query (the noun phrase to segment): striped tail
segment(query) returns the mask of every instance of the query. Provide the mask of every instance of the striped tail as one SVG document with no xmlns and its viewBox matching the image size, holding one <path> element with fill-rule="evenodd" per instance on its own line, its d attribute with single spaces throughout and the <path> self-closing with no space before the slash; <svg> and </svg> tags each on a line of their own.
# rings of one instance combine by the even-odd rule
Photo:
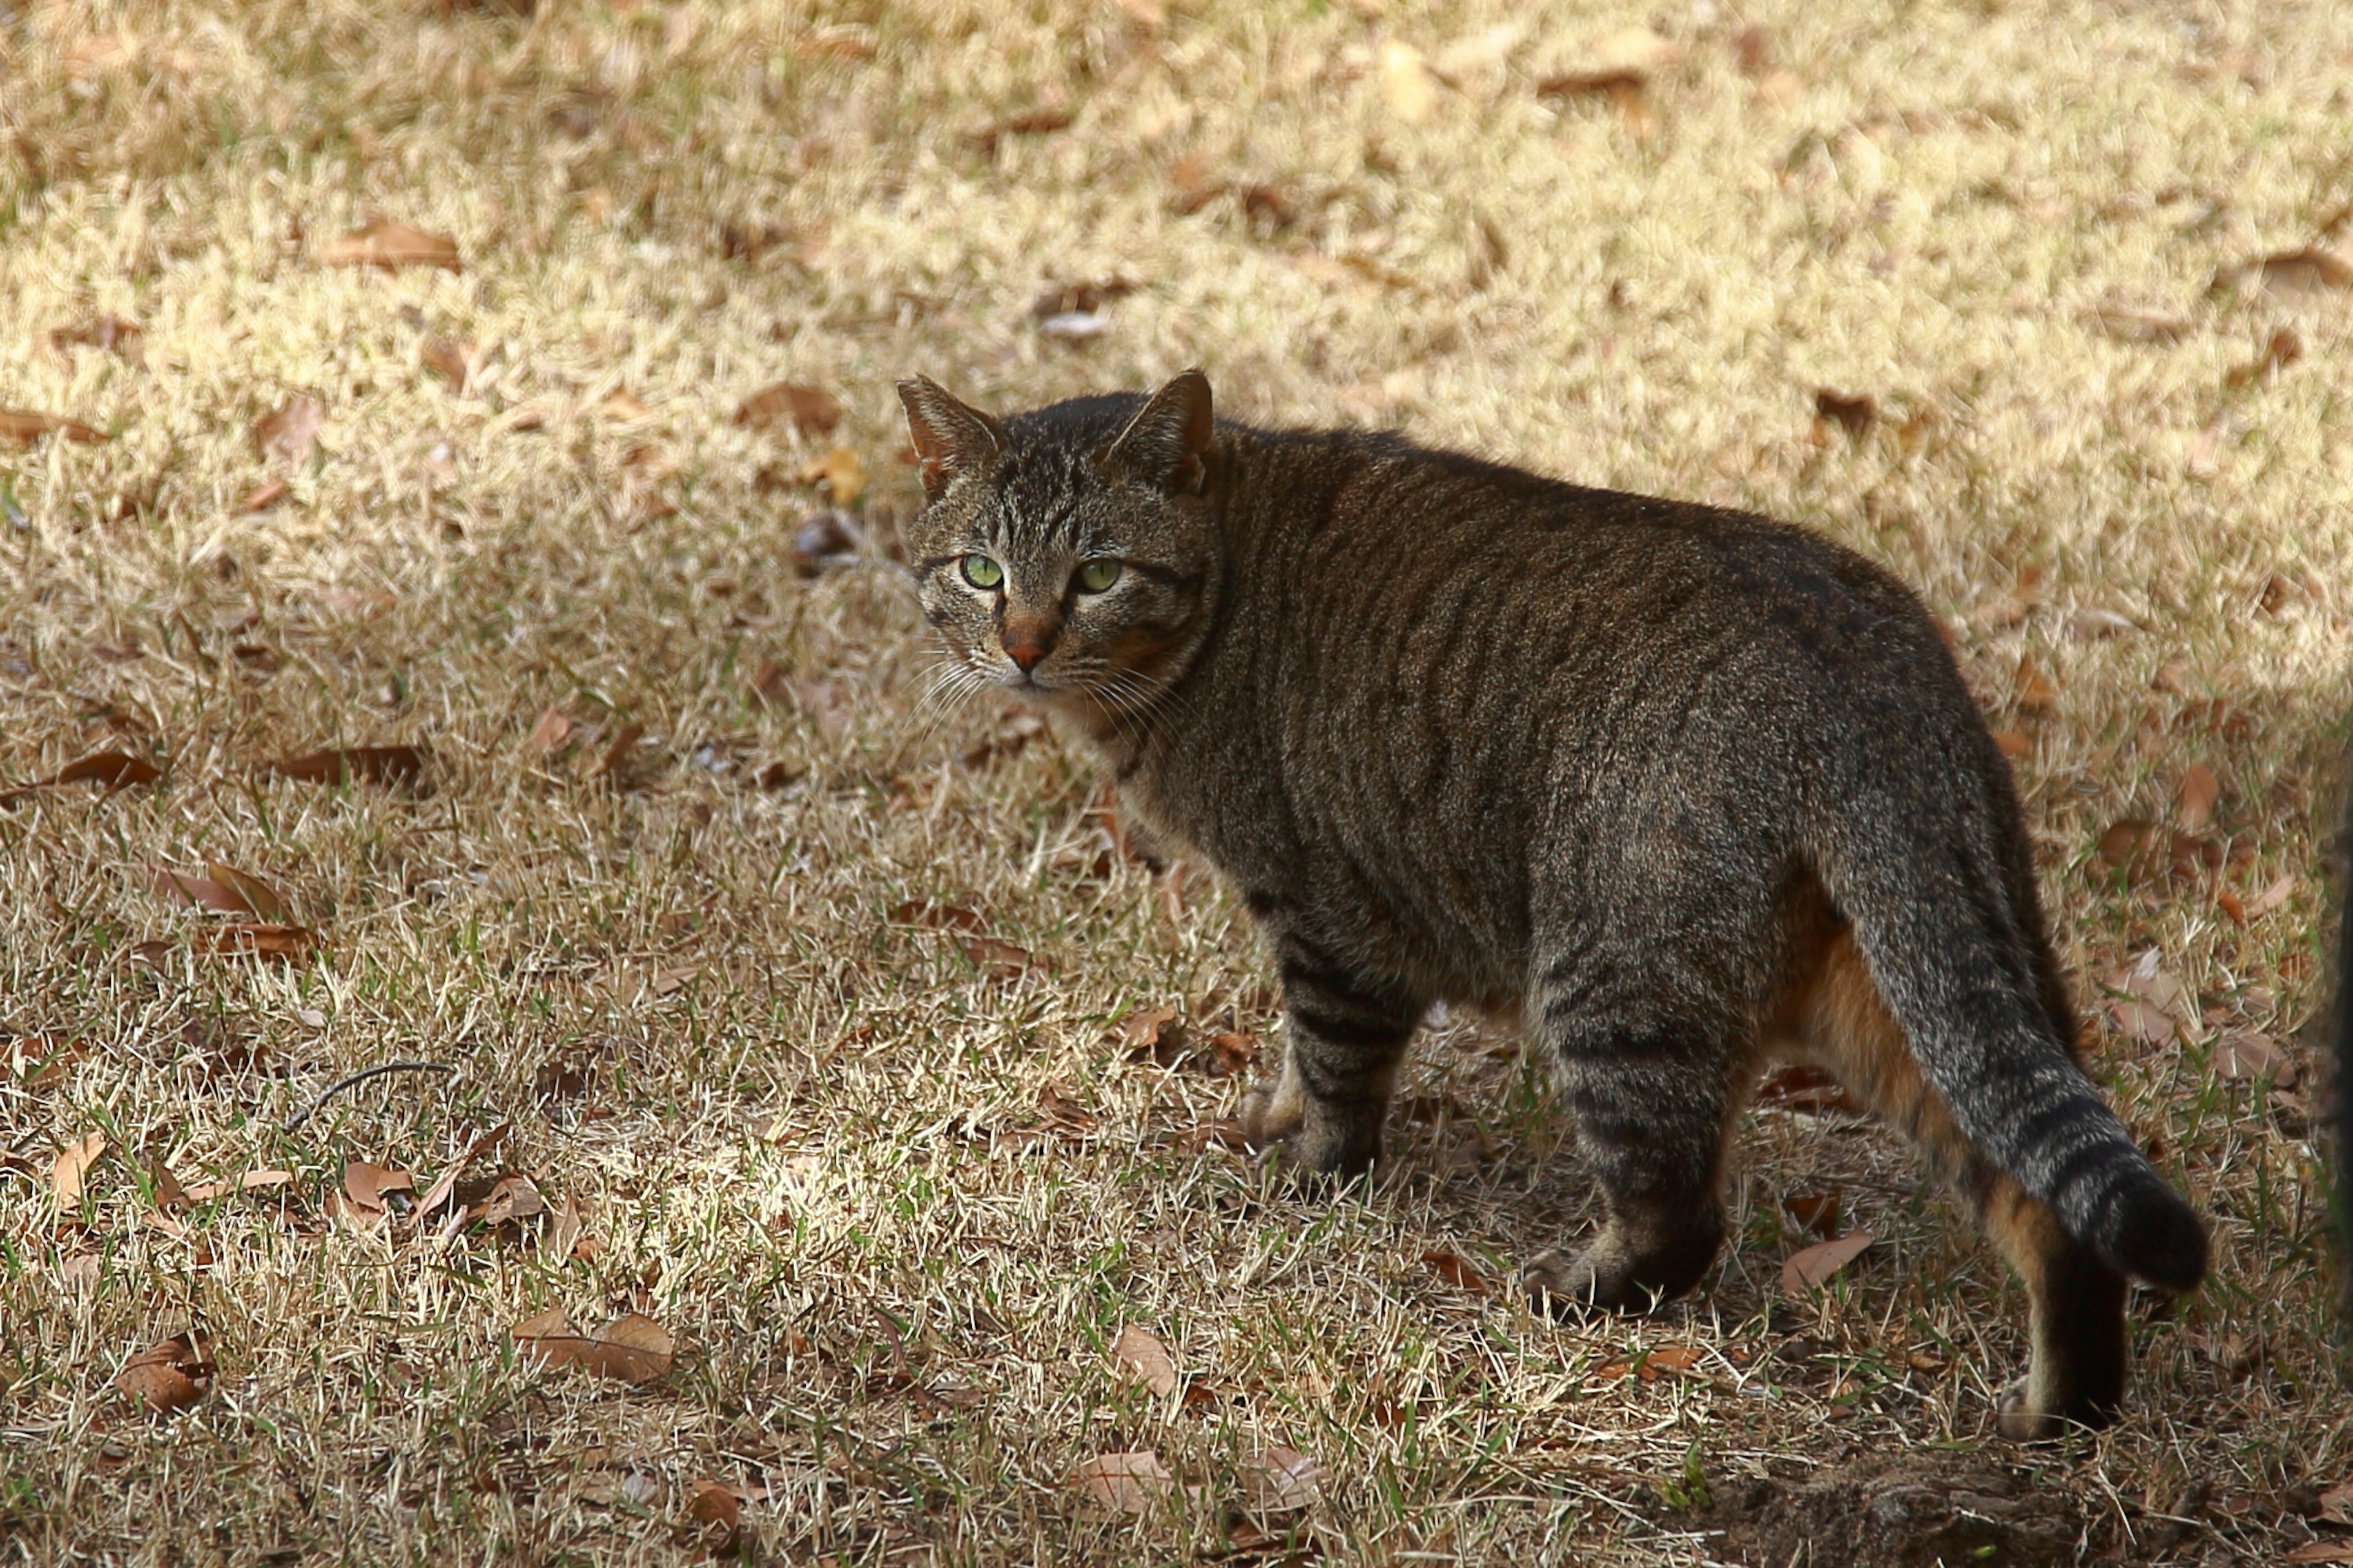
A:
<svg viewBox="0 0 2353 1568">
<path fill-rule="evenodd" d="M 1988 841 L 1984 822 L 1961 801 L 1890 800 L 1885 791 L 1867 789 L 1841 814 L 1838 841 L 1816 847 L 1816 872 L 1850 922 L 1877 987 L 1962 1133 L 1983 1153 L 2052 1209 L 2063 1226 L 2119 1272 L 2175 1291 L 2195 1288 L 2207 1268 L 2207 1238 L 2198 1216 L 2155 1170 L 2053 1027 L 2034 964 L 2042 937 L 2033 921 L 2019 920 L 1997 860 L 1967 846 Z"/>
</svg>

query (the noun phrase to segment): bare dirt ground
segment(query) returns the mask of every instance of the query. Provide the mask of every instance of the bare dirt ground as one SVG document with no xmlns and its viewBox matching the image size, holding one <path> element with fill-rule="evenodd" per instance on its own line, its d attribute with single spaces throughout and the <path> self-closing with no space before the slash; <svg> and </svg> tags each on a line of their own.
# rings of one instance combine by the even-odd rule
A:
<svg viewBox="0 0 2353 1568">
<path fill-rule="evenodd" d="M 827 5 L 14 4 L 0 11 L 0 1559 L 28 1563 L 679 1563 L 721 1554 L 846 1563 L 2353 1561 L 2353 1441 L 2330 1332 L 2315 1046 L 2352 644 L 2353 10 L 2340 5 L 1226 4 Z M 2098 1074 L 2216 1228 L 2218 1275 L 2194 1300 L 2137 1310 L 2139 1384 L 2114 1432 L 2031 1453 L 1989 1437 L 1991 1396 L 2023 1357 L 2019 1291 L 1890 1141 L 1786 1079 L 1743 1127 L 1732 1247 L 1703 1295 L 1650 1319 L 1559 1329 L 1528 1317 L 1506 1282 L 1590 1213 L 1541 1072 L 1509 1036 L 1447 1020 L 1419 1047 L 1382 1179 L 1348 1202 L 1294 1202 L 1234 1148 L 1226 1118 L 1278 1050 L 1266 963 L 1210 877 L 1131 856 L 1080 749 L 985 707 L 935 711 L 892 525 L 916 498 L 891 383 L 915 369 L 998 407 L 1151 382 L 1198 362 L 1238 416 L 1388 425 L 1588 481 L 1754 508 L 1820 526 L 1919 586 L 2014 756 Z M 1871 1243 L 1820 1288 L 1782 1278 L 1801 1247 L 1862 1230 Z"/>
</svg>

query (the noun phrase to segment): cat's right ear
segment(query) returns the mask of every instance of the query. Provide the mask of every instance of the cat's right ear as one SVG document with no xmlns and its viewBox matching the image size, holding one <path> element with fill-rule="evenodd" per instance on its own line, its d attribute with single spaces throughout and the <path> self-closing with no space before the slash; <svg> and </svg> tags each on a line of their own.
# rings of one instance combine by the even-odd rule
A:
<svg viewBox="0 0 2353 1568">
<path fill-rule="evenodd" d="M 919 459 L 921 479 L 928 499 L 937 500 L 956 477 L 976 472 L 1009 448 L 1003 426 L 992 416 L 960 401 L 927 377 L 919 375 L 898 382 L 897 388 L 907 414 L 912 441 Z"/>
</svg>

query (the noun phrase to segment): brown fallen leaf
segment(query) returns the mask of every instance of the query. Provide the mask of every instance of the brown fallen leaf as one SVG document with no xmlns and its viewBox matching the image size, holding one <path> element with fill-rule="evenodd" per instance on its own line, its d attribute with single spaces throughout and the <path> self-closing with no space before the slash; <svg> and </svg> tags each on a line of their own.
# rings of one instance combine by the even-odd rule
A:
<svg viewBox="0 0 2353 1568">
<path fill-rule="evenodd" d="M 2110 1016 L 2118 1032 L 2126 1037 L 2152 1047 L 2161 1047 L 2171 1043 L 2178 1037 L 2179 1026 L 2165 1009 L 2139 997 L 2111 999 L 2108 1005 Z"/>
<path fill-rule="evenodd" d="M 1132 1063 L 1173 1068 L 1182 1059 L 1184 1052 L 1184 1031 L 1176 1022 L 1179 1014 L 1174 1006 L 1165 1005 L 1132 1011 L 1112 1027 L 1113 1042 L 1124 1047 L 1124 1058 Z"/>
<path fill-rule="evenodd" d="M 270 1169 L 247 1172 L 234 1183 L 219 1182 L 200 1184 L 185 1189 L 185 1195 L 190 1205 L 205 1204 L 233 1191 L 252 1191 L 292 1184 L 294 1173 L 287 1170 Z"/>
<path fill-rule="evenodd" d="M 363 266 L 392 270 L 417 265 L 457 272 L 462 269 L 459 248 L 452 237 L 377 216 L 361 228 L 327 244 L 319 253 L 318 261 L 327 266 Z"/>
<path fill-rule="evenodd" d="M 265 922 L 293 923 L 293 910 L 282 893 L 259 878 L 222 862 L 214 861 L 207 864 L 210 879 L 216 884 L 233 889 L 242 900 L 247 909 Z"/>
<path fill-rule="evenodd" d="M 1170 209 L 1179 216 L 1192 216 L 1231 189 L 1230 183 L 1216 176 L 1210 156 L 1196 152 L 1179 158 L 1170 168 L 1169 180 L 1173 192 L 1169 204 Z"/>
<path fill-rule="evenodd" d="M 976 932 L 985 928 L 985 921 L 977 912 L 964 907 L 940 904 L 929 900 L 914 900 L 902 902 L 892 909 L 888 917 L 890 923 Z"/>
<path fill-rule="evenodd" d="M 2294 895 L 2297 881 L 2293 873 L 2283 873 L 2244 906 L 2247 919 L 2258 918 L 2284 906 Z"/>
<path fill-rule="evenodd" d="M 2220 472 L 2223 455 L 2223 444 L 2228 432 L 2225 419 L 2219 415 L 2191 437 L 2184 458 L 2184 473 L 2190 478 L 2203 480 L 2214 479 Z"/>
<path fill-rule="evenodd" d="M 638 744 L 647 734 L 647 726 L 643 722 L 630 721 L 618 726 L 588 774 L 589 779 L 610 781 L 617 784 L 625 784 Z"/>
<path fill-rule="evenodd" d="M 1243 1124 L 1238 1120 L 1223 1119 L 1206 1121 L 1175 1133 L 1166 1140 L 1167 1146 L 1187 1154 L 1199 1154 L 1213 1147 L 1238 1152 L 1248 1152 L 1250 1144 Z"/>
<path fill-rule="evenodd" d="M 2030 657 L 2021 656 L 2016 677 L 2016 705 L 2022 713 L 2045 714 L 2055 710 L 2058 692 L 2055 685 Z"/>
<path fill-rule="evenodd" d="M 1658 127 L 1658 113 L 1648 101 L 1645 89 L 1654 76 L 1681 58 L 1682 49 L 1649 28 L 1634 26 L 1610 33 L 1592 47 L 1577 68 L 1545 78 L 1535 86 L 1539 97 L 1556 98 L 1608 97 L 1619 110 L 1638 139 L 1647 141 Z"/>
<path fill-rule="evenodd" d="M 2111 824 L 2102 834 L 2095 845 L 2095 853 L 2104 865 L 2113 870 L 2123 870 L 2130 867 L 2144 848 L 2156 830 L 2155 825 L 2146 819 L 2127 818 Z"/>
<path fill-rule="evenodd" d="M 541 1062 L 533 1073 L 533 1100 L 543 1104 L 549 1101 L 582 1098 L 587 1094 L 593 1083 L 594 1063 L 561 1051 Z"/>
<path fill-rule="evenodd" d="M 295 780 L 340 786 L 356 780 L 383 784 L 414 784 L 422 773 L 426 753 L 421 747 L 403 745 L 321 749 L 287 761 L 268 764 L 267 771 Z"/>
<path fill-rule="evenodd" d="M 587 1335 L 574 1333 L 561 1310 L 541 1314 L 516 1326 L 514 1336 L 520 1350 L 549 1368 L 577 1367 L 597 1376 L 635 1384 L 648 1383 L 668 1373 L 676 1352 L 674 1338 L 654 1320 L 635 1311 L 624 1312 Z"/>
<path fill-rule="evenodd" d="M 976 969 L 991 979 L 1010 980 L 1020 978 L 1033 963 L 1033 955 L 1026 949 L 997 938 L 960 934 L 955 938 L 955 944 Z"/>
<path fill-rule="evenodd" d="M 2139 630 L 2138 624 L 2120 613 L 2100 606 L 2087 606 L 2077 609 L 2070 616 L 2067 625 L 2070 635 L 2082 640 L 2099 640 Z"/>
<path fill-rule="evenodd" d="M 543 751 L 554 751 L 564 744 L 574 728 L 572 721 L 557 707 L 551 705 L 541 713 L 528 738 L 531 744 Z"/>
<path fill-rule="evenodd" d="M 0 408 L 0 438 L 28 445 L 47 435 L 58 434 L 73 442 L 87 444 L 109 439 L 104 433 L 73 419 L 28 410 Z"/>
<path fill-rule="evenodd" d="M 377 1215 L 385 1214 L 389 1209 L 388 1194 L 397 1192 L 414 1194 L 415 1186 L 413 1173 L 362 1161 L 348 1161 L 345 1167 L 343 1188 L 345 1197 L 360 1210 Z"/>
<path fill-rule="evenodd" d="M 1616 1358 L 1597 1368 L 1592 1375 L 1600 1380 L 1613 1382 L 1634 1376 L 1643 1382 L 1655 1382 L 1663 1373 L 1690 1374 L 1700 1367 L 1701 1353 L 1694 1346 L 1678 1342 L 1670 1342 L 1651 1347 L 1633 1355 Z"/>
<path fill-rule="evenodd" d="M 1997 748 L 2006 758 L 2014 763 L 2025 759 L 2033 751 L 2031 738 L 2020 731 L 2012 730 L 1991 731 L 1991 737 Z"/>
<path fill-rule="evenodd" d="M 764 388 L 745 399 L 733 415 L 733 424 L 758 431 L 787 419 L 801 434 L 822 436 L 829 433 L 839 424 L 842 413 L 838 401 L 829 394 L 817 387 L 779 382 Z"/>
<path fill-rule="evenodd" d="M 1642 1356 L 1636 1373 L 1646 1381 L 1653 1381 L 1662 1373 L 1691 1373 L 1699 1370 L 1703 1354 L 1697 1347 L 1686 1343 L 1671 1342 L 1651 1347 Z"/>
<path fill-rule="evenodd" d="M 593 1263 L 599 1254 L 599 1246 L 596 1239 L 586 1235 L 586 1215 L 574 1195 L 567 1192 L 554 1215 L 547 1241 L 546 1256 L 561 1260 L 576 1256 Z"/>
<path fill-rule="evenodd" d="M 795 529 L 788 556 L 798 576 L 815 577 L 826 565 L 853 562 L 863 548 L 863 533 L 853 518 L 835 506 L 810 512 Z M 822 465 L 814 465 L 802 472 L 805 480 Z"/>
<path fill-rule="evenodd" d="M 2252 384 L 2300 359 L 2304 353 L 2301 338 L 2291 330 L 2281 328 L 2273 332 L 2252 363 L 2232 368 L 2225 375 L 2225 386 L 2236 388 Z"/>
<path fill-rule="evenodd" d="M 1091 1110 L 1059 1086 L 1050 1083 L 1041 1088 L 1038 1098 L 1039 1107 L 1049 1125 L 1066 1133 L 1083 1135 L 1094 1131 L 1101 1126 L 1102 1118 Z"/>
<path fill-rule="evenodd" d="M 2202 830 L 2211 817 L 2219 796 L 2219 781 L 2211 770 L 2201 761 L 2191 764 L 2183 776 L 2177 816 L 2178 825 L 2183 831 L 2195 834 Z"/>
<path fill-rule="evenodd" d="M 2281 1561 L 2289 1564 L 2339 1564 L 2353 1563 L 2353 1539 L 2316 1541 L 2295 1547 L 2285 1552 Z"/>
<path fill-rule="evenodd" d="M 87 1041 L 45 1034 L 27 1036 L 11 1036 L 0 1041 L 0 1074 L 13 1079 L 17 1087 L 29 1090 L 47 1090 L 63 1082 L 69 1068 L 87 1053 Z"/>
<path fill-rule="evenodd" d="M 1143 1514 L 1176 1491 L 1176 1481 L 1155 1452 L 1149 1449 L 1099 1455 L 1082 1463 L 1072 1473 L 1071 1483 L 1089 1503 L 1112 1512 Z"/>
<path fill-rule="evenodd" d="M 454 393 L 462 395 L 470 389 L 478 352 L 470 345 L 462 347 L 445 339 L 435 338 L 427 340 L 419 350 L 420 360 L 425 369 L 446 383 Z"/>
<path fill-rule="evenodd" d="M 1842 1204 L 1841 1195 L 1835 1188 L 1826 1193 L 1795 1194 L 1781 1200 L 1780 1208 L 1802 1229 L 1820 1237 L 1829 1237 L 1837 1230 L 1841 1217 Z"/>
<path fill-rule="evenodd" d="M 2094 846 L 2096 858 L 2105 869 L 2122 874 L 2128 884 L 2137 884 L 2161 872 L 2176 879 L 2189 879 L 2223 864 L 2223 847 L 2217 841 L 2163 827 L 2146 819 L 2129 818 L 2110 825 Z"/>
<path fill-rule="evenodd" d="M 847 507 L 854 505 L 865 488 L 867 480 L 865 467 L 856 451 L 845 447 L 835 447 L 822 457 L 810 462 L 799 471 L 801 483 L 821 485 L 834 507 Z"/>
<path fill-rule="evenodd" d="M 716 1480 L 702 1479 L 691 1484 L 686 1510 L 689 1518 L 703 1528 L 704 1544 L 715 1553 L 725 1555 L 735 1552 L 741 1527 L 742 1500 L 733 1489 Z"/>
<path fill-rule="evenodd" d="M 1111 1359 L 1116 1368 L 1163 1398 L 1176 1393 L 1181 1384 L 1181 1376 L 1164 1342 L 1148 1331 L 1133 1324 L 1124 1326 L 1111 1348 Z"/>
<path fill-rule="evenodd" d="M 465 1168 L 512 1131 L 512 1122 L 506 1120 L 477 1138 L 449 1164 L 419 1201 L 416 1211 L 419 1221 L 431 1214 L 450 1197 Z"/>
<path fill-rule="evenodd" d="M 186 904 L 221 913 L 248 914 L 256 912 L 237 889 L 220 881 L 157 868 L 154 874 L 155 886 L 166 898 L 174 898 Z"/>
<path fill-rule="evenodd" d="M 1867 1109 L 1827 1069 L 1809 1064 L 1785 1064 L 1771 1070 L 1759 1082 L 1753 1098 L 1756 1104 L 1778 1106 L 1796 1111 L 1818 1113 L 1831 1110 L 1858 1113 Z"/>
<path fill-rule="evenodd" d="M 1799 1295 L 1823 1285 L 1872 1244 L 1873 1237 L 1868 1231 L 1857 1230 L 1842 1237 L 1805 1247 L 1785 1260 L 1781 1277 L 1782 1289 L 1786 1294 Z"/>
<path fill-rule="evenodd" d="M 1201 1065 L 1211 1076 L 1236 1076 L 1248 1073 L 1256 1066 L 1261 1054 L 1261 1043 L 1257 1036 L 1238 1031 L 1221 1031 L 1212 1035 L 1201 1054 Z"/>
<path fill-rule="evenodd" d="M 275 504 L 290 493 L 290 487 L 284 479 L 273 479 L 259 485 L 244 498 L 234 510 L 240 515 L 261 511 Z"/>
<path fill-rule="evenodd" d="M 1423 1265 L 1455 1288 L 1473 1296 L 1483 1297 L 1491 1293 L 1490 1283 L 1475 1265 L 1457 1252 L 1448 1249 L 1430 1249 L 1423 1252 L 1420 1259 Z"/>
<path fill-rule="evenodd" d="M 37 789 L 86 782 L 104 784 L 108 795 L 130 786 L 153 783 L 162 776 L 162 771 L 153 763 L 121 751 L 106 751 L 78 759 L 53 775 L 0 792 L 0 804 L 5 804 Z"/>
<path fill-rule="evenodd" d="M 171 1414 L 199 1402 L 217 1371 L 200 1335 L 191 1332 L 159 1342 L 128 1362 L 113 1379 L 115 1390 L 153 1414 Z"/>
<path fill-rule="evenodd" d="M 258 455 L 266 460 L 275 458 L 292 465 L 300 465 L 311 455 L 323 424 L 323 409 L 318 402 L 305 395 L 295 395 L 278 408 L 256 419 L 251 431 Z"/>
<path fill-rule="evenodd" d="M 1012 136 L 1046 134 L 1066 129 L 1075 121 L 1075 114 L 1069 109 L 1056 105 L 1009 117 L 976 131 L 966 132 L 966 139 L 985 153 L 993 153 L 1004 139 Z"/>
<path fill-rule="evenodd" d="M 786 666 L 772 658 L 764 658 L 755 669 L 747 685 L 754 700 L 764 710 L 775 710 L 784 706 L 793 691 L 791 678 Z"/>
<path fill-rule="evenodd" d="M 76 326 L 53 329 L 49 335 L 52 347 L 62 353 L 74 346 L 86 346 L 117 353 L 135 365 L 143 358 L 140 341 L 144 330 L 137 321 L 103 312 L 90 321 Z"/>
<path fill-rule="evenodd" d="M 617 388 L 606 396 L 598 405 L 598 410 L 604 416 L 624 424 L 647 422 L 652 419 L 653 412 L 639 399 L 624 387 Z"/>
<path fill-rule="evenodd" d="M 2293 1089 L 2299 1076 L 2295 1062 L 2267 1037 L 2254 1030 L 2229 1031 L 2214 1043 L 2211 1061 L 2216 1077 L 2230 1082 L 2269 1079 L 2274 1089 Z"/>
<path fill-rule="evenodd" d="M 2317 1517 L 2337 1524 L 2353 1524 L 2353 1481 L 2342 1483 L 2321 1491 L 2317 1498 Z"/>
<path fill-rule="evenodd" d="M 184 1210 L 194 1205 L 186 1189 L 169 1167 L 159 1160 L 150 1160 L 148 1163 L 149 1184 L 154 1205 L 160 1211 Z"/>
<path fill-rule="evenodd" d="M 539 1217 L 550 1212 L 542 1194 L 529 1177 L 518 1173 L 501 1177 L 482 1202 L 469 1211 L 469 1219 L 493 1228 Z"/>
<path fill-rule="evenodd" d="M 1261 1516 L 1293 1513 L 1308 1509 L 1316 1501 L 1327 1472 L 1315 1459 L 1295 1449 L 1272 1445 L 1261 1453 L 1243 1458 L 1238 1466 L 1244 1510 Z"/>
<path fill-rule="evenodd" d="M 1860 437 L 1875 419 L 1877 413 L 1874 400 L 1868 394 L 1846 394 L 1821 387 L 1815 393 L 1814 406 L 1817 420 L 1836 424 L 1849 437 Z"/>
<path fill-rule="evenodd" d="M 88 1173 L 108 1148 L 108 1141 L 102 1133 L 92 1132 L 60 1151 L 53 1162 L 49 1175 L 50 1189 L 57 1207 L 61 1213 L 78 1207 L 83 1194 Z"/>
<path fill-rule="evenodd" d="M 233 923 L 216 926 L 195 933 L 195 951 L 217 957 L 264 958 L 288 962 L 301 962 L 326 944 L 317 932 L 301 927 L 266 923 Z"/>
<path fill-rule="evenodd" d="M 2274 253 L 2217 270 L 2213 287 L 2244 290 L 2252 286 L 2272 293 L 2292 296 L 2311 295 L 2332 289 L 2353 288 L 2353 260 L 2320 246 L 2308 246 L 2298 249 Z"/>
</svg>

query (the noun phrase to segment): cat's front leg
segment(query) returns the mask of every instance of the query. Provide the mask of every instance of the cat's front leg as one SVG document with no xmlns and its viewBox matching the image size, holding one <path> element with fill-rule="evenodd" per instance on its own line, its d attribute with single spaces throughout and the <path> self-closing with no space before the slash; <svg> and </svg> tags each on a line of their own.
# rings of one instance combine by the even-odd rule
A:
<svg viewBox="0 0 2353 1568">
<path fill-rule="evenodd" d="M 1253 1091 L 1242 1108 L 1246 1136 L 1256 1148 L 1282 1145 L 1286 1164 L 1303 1176 L 1347 1178 L 1366 1171 L 1380 1155 L 1382 1128 L 1398 1066 L 1423 1006 L 1377 981 L 1361 977 L 1296 936 L 1282 936 L 1276 942 L 1284 994 L 1288 1044 L 1282 1077 L 1276 1085 Z"/>
</svg>

